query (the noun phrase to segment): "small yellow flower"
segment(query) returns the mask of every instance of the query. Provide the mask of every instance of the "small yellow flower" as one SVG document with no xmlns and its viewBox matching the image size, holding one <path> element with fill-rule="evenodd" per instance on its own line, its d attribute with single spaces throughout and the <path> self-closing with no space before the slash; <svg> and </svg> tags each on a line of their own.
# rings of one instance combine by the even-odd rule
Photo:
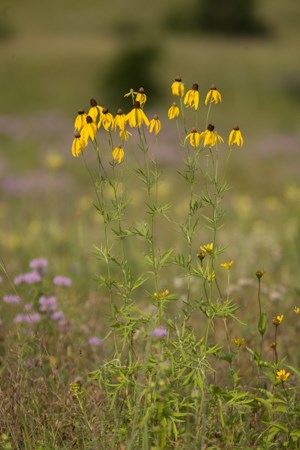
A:
<svg viewBox="0 0 300 450">
<path fill-rule="evenodd" d="M 119 145 L 113 150 L 112 155 L 113 159 L 119 164 L 121 164 L 124 158 L 124 150 L 122 146 L 123 145 Z"/>
<path fill-rule="evenodd" d="M 108 131 L 112 128 L 113 128 L 114 123 L 114 119 L 113 115 L 109 112 L 107 108 L 103 107 L 101 113 L 100 120 L 98 124 L 98 128 L 102 125 L 105 130 Z"/>
<path fill-rule="evenodd" d="M 206 280 L 209 282 L 212 282 L 215 278 L 215 274 L 213 271 L 212 273 L 208 273 L 206 276 Z"/>
<path fill-rule="evenodd" d="M 213 103 L 218 104 L 216 103 L 222 102 L 222 98 L 220 92 L 219 92 L 214 84 L 212 84 L 210 89 L 207 94 L 205 99 L 205 103 L 206 105 L 209 103 Z"/>
<path fill-rule="evenodd" d="M 201 140 L 200 135 L 195 128 L 191 130 L 191 131 L 186 137 L 184 141 L 184 145 L 188 139 L 189 141 L 191 146 L 192 146 L 195 148 L 199 147 L 200 143 Z"/>
<path fill-rule="evenodd" d="M 70 383 L 69 387 L 71 392 L 76 396 L 78 395 L 81 389 L 80 385 L 77 383 Z"/>
<path fill-rule="evenodd" d="M 200 248 L 203 252 L 207 254 L 211 254 L 213 251 L 213 243 L 208 243 L 210 244 L 207 244 L 200 246 Z"/>
<path fill-rule="evenodd" d="M 114 119 L 113 125 L 113 129 L 116 130 L 117 128 L 117 126 L 120 130 L 124 130 L 125 129 L 126 117 L 126 116 L 121 108 L 120 107 L 117 111 L 117 114 Z"/>
<path fill-rule="evenodd" d="M 233 338 L 232 341 L 236 346 L 240 348 L 241 346 L 245 345 L 246 342 L 245 339 L 241 338 Z"/>
<path fill-rule="evenodd" d="M 143 108 L 147 100 L 147 95 L 146 97 L 145 91 L 143 87 L 140 87 L 138 93 L 136 93 L 136 95 L 135 100 L 140 102 L 140 107 Z"/>
<path fill-rule="evenodd" d="M 88 115 L 93 118 L 93 122 L 97 123 L 100 119 L 102 108 L 97 102 L 95 99 L 91 99 L 90 102 L 91 107 L 89 110 Z"/>
<path fill-rule="evenodd" d="M 282 315 L 279 316 L 279 315 L 275 317 L 273 317 L 272 322 L 275 326 L 279 326 L 283 320 L 284 316 Z"/>
<path fill-rule="evenodd" d="M 168 112 L 168 116 L 169 120 L 175 119 L 175 118 L 179 116 L 180 112 L 179 108 L 175 102 L 174 101 L 172 105 L 169 109 Z"/>
<path fill-rule="evenodd" d="M 221 264 L 221 266 L 227 269 L 230 269 L 234 263 L 234 261 L 232 260 Z"/>
<path fill-rule="evenodd" d="M 184 85 L 180 76 L 177 76 L 171 86 L 172 94 L 176 96 L 183 96 L 184 94 Z"/>
<path fill-rule="evenodd" d="M 276 372 L 276 378 L 281 381 L 283 382 L 287 380 L 287 379 L 290 375 L 290 373 L 285 371 L 285 369 L 281 369 Z"/>
<path fill-rule="evenodd" d="M 150 120 L 149 125 L 149 131 L 151 134 L 153 131 L 156 136 L 160 131 L 161 129 L 161 123 L 157 115 L 155 113 L 152 120 Z"/>
<path fill-rule="evenodd" d="M 243 137 L 241 133 L 238 125 L 235 125 L 230 133 L 228 141 L 228 145 L 231 146 L 232 146 L 235 144 L 240 147 L 242 147 L 244 142 L 244 141 Z"/>
<path fill-rule="evenodd" d="M 206 255 L 206 252 L 202 251 L 201 252 L 197 252 L 196 255 L 200 260 L 202 262 Z"/>
<path fill-rule="evenodd" d="M 158 293 L 154 293 L 154 295 L 155 297 L 160 299 L 168 296 L 169 295 L 169 291 L 167 288 L 166 290 Z"/>
<path fill-rule="evenodd" d="M 74 123 L 74 130 L 80 131 L 86 123 L 86 121 L 87 113 L 86 115 L 83 109 L 80 109 Z"/>
<path fill-rule="evenodd" d="M 263 276 L 265 273 L 265 271 L 263 270 L 257 270 L 256 273 L 256 277 L 260 280 Z"/>
<path fill-rule="evenodd" d="M 124 141 L 127 141 L 128 140 L 131 135 L 132 137 L 132 132 L 131 134 L 128 130 L 124 129 L 125 130 L 120 130 L 119 135 L 120 139 Z"/>
<path fill-rule="evenodd" d="M 84 141 L 87 142 L 88 142 L 89 137 L 93 142 L 95 139 L 95 138 L 97 130 L 96 125 L 93 121 L 92 117 L 88 115 L 87 114 L 86 121 L 86 125 L 82 128 L 81 132 L 81 136 Z"/>
<path fill-rule="evenodd" d="M 206 146 L 211 147 L 209 148 L 214 147 L 217 143 L 218 142 L 222 143 L 224 142 L 223 138 L 219 135 L 218 135 L 216 131 L 214 131 L 214 125 L 210 124 L 209 124 L 207 128 L 208 129 L 201 133 L 200 134 L 200 139 L 204 139 L 204 140 L 203 144 L 205 148 Z"/>
<path fill-rule="evenodd" d="M 188 91 L 187 92 L 184 99 L 184 105 L 187 107 L 192 107 L 196 110 L 198 109 L 200 96 L 199 93 L 198 88 L 200 87 L 196 83 L 192 85 L 192 89 L 191 89 Z"/>
<path fill-rule="evenodd" d="M 79 132 L 78 131 L 75 133 L 75 137 L 72 144 L 72 154 L 74 157 L 78 157 L 82 152 L 85 147 L 87 146 L 88 142 L 84 140 Z"/>
<path fill-rule="evenodd" d="M 143 111 L 140 107 L 140 102 L 136 101 L 135 100 L 133 109 L 126 115 L 126 120 L 129 124 L 131 128 L 140 127 L 144 122 L 147 127 L 149 126 L 149 121 L 147 117 Z"/>
<path fill-rule="evenodd" d="M 299 307 L 295 307 L 294 310 L 295 314 L 300 315 L 300 308 Z"/>
</svg>

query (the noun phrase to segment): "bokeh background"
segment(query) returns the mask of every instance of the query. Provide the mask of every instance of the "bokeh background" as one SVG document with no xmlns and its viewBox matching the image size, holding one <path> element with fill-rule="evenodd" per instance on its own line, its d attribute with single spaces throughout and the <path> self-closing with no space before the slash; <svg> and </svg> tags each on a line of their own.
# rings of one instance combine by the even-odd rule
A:
<svg viewBox="0 0 300 450">
<path fill-rule="evenodd" d="M 223 97 L 223 103 L 214 109 L 214 121 L 220 134 L 226 136 L 233 125 L 238 122 L 245 138 L 245 148 L 234 151 L 227 179 L 233 189 L 227 194 L 226 207 L 228 212 L 223 233 L 232 258 L 239 260 L 237 271 L 240 277 L 252 276 L 258 268 L 267 270 L 268 282 L 279 296 L 287 293 L 278 283 L 290 288 L 291 303 L 298 300 L 300 193 L 299 172 L 300 110 L 300 72 L 299 53 L 300 31 L 300 0 L 172 0 L 144 2 L 117 0 L 62 1 L 28 0 L 2 0 L 0 8 L 0 49 L 1 59 L 0 82 L 0 213 L 1 221 L 0 238 L 1 254 L 11 275 L 24 269 L 29 260 L 39 256 L 47 257 L 56 271 L 74 277 L 78 293 L 97 290 L 93 276 L 99 270 L 92 246 L 101 242 L 101 221 L 92 206 L 93 190 L 82 161 L 72 158 L 73 121 L 79 108 L 86 108 L 92 96 L 114 114 L 119 106 L 130 108 L 122 96 L 132 88 L 144 87 L 148 95 L 147 114 L 157 112 L 161 118 L 165 135 L 157 149 L 157 156 L 164 169 L 165 179 L 161 186 L 161 196 L 169 196 L 180 205 L 184 195 L 173 182 L 180 159 L 180 149 L 173 145 L 174 124 L 168 123 L 167 110 L 172 101 L 170 86 L 176 75 L 181 75 L 187 88 L 197 81 L 203 99 L 211 84 L 215 82 Z M 138 194 L 134 202 L 139 209 Z"/>
</svg>

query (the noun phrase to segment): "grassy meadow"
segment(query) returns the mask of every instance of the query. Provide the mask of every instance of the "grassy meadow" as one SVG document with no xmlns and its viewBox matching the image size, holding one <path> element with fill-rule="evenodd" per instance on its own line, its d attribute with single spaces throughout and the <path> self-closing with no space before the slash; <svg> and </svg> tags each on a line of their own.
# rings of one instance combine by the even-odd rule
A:
<svg viewBox="0 0 300 450">
<path fill-rule="evenodd" d="M 257 2 L 256 13 L 268 31 L 255 37 L 201 33 L 189 28 L 196 2 L 123 2 L 70 2 L 4 1 L 0 8 L 1 99 L 0 128 L 0 449 L 52 450 L 145 449 L 295 449 L 300 447 L 299 401 L 300 261 L 300 132 L 299 119 L 300 90 L 298 57 L 300 8 L 298 0 Z M 92 128 L 76 127 L 82 136 L 74 143 L 74 121 L 80 108 L 89 111 L 91 97 L 115 116 L 120 106 L 127 115 L 125 129 L 133 135 L 124 141 L 106 121 L 100 108 L 95 114 L 96 141 Z M 156 113 L 161 121 L 161 130 L 156 136 L 145 123 L 136 123 L 141 107 L 150 121 Z M 199 83 L 200 102 L 198 111 L 184 96 L 194 83 Z M 148 101 L 133 108 L 136 94 L 123 98 L 132 89 L 137 90 L 144 85 Z M 228 144 L 228 135 L 238 122 L 245 145 Z M 203 104 L 213 82 L 222 96 L 222 103 Z M 186 90 L 183 96 L 171 94 L 171 85 L 179 74 Z M 170 120 L 167 112 L 174 101 L 179 106 L 179 116 Z M 77 145 L 78 157 L 72 157 L 72 143 Z M 199 139 L 194 145 L 190 134 Z"/>
</svg>

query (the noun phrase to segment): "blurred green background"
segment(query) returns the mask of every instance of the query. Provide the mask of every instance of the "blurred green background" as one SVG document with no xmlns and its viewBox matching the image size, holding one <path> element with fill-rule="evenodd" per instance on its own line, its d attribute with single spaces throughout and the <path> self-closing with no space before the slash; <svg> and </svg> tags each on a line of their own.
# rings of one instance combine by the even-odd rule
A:
<svg viewBox="0 0 300 450">
<path fill-rule="evenodd" d="M 91 205 L 93 197 L 90 181 L 81 161 L 72 158 L 70 148 L 73 137 L 73 120 L 80 107 L 87 108 L 91 96 L 115 113 L 118 106 L 127 108 L 123 96 L 130 88 L 144 86 L 148 95 L 147 114 L 157 112 L 162 120 L 165 136 L 157 153 L 166 173 L 165 188 L 178 200 L 173 184 L 180 158 L 178 147 L 172 152 L 174 128 L 168 121 L 166 111 L 172 101 L 169 85 L 179 73 L 188 89 L 194 82 L 198 82 L 202 100 L 211 83 L 215 83 L 223 96 L 223 103 L 213 110 L 213 121 L 224 138 L 235 123 L 239 123 L 245 138 L 245 148 L 234 152 L 227 180 L 234 187 L 227 197 L 228 210 L 226 242 L 233 247 L 233 257 L 247 258 L 240 267 L 243 274 L 275 263 L 271 248 L 278 253 L 286 251 L 290 261 L 298 261 L 298 246 L 294 246 L 299 234 L 299 218 L 300 66 L 299 62 L 300 0 L 247 0 L 172 0 L 146 2 L 115 0 L 64 1 L 26 0 L 2 0 L 0 8 L 1 100 L 0 123 L 1 227 L 0 236 L 1 252 L 11 271 L 21 270 L 26 260 L 39 255 L 51 256 L 57 268 L 76 273 L 93 273 L 95 260 L 91 250 L 101 235 L 101 224 Z M 285 271 L 291 277 L 291 268 Z"/>
</svg>

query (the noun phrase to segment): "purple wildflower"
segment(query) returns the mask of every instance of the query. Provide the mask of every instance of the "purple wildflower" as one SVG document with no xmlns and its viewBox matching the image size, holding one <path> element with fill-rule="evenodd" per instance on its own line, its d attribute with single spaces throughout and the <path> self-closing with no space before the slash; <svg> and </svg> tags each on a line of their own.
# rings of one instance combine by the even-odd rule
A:
<svg viewBox="0 0 300 450">
<path fill-rule="evenodd" d="M 14 304 L 19 304 L 20 302 L 20 297 L 17 295 L 4 295 L 3 300 L 4 302 Z"/>
<path fill-rule="evenodd" d="M 102 345 L 103 341 L 101 338 L 95 336 L 91 337 L 88 341 L 88 343 L 92 346 L 98 346 Z"/>
<path fill-rule="evenodd" d="M 39 300 L 40 307 L 40 311 L 46 312 L 47 311 L 55 311 L 56 309 L 56 301 L 57 303 L 56 297 L 52 296 L 48 297 L 42 296 Z"/>
<path fill-rule="evenodd" d="M 39 282 L 41 281 L 41 277 L 39 273 L 35 271 L 27 273 L 24 274 L 21 274 L 15 277 L 14 280 L 15 285 L 18 285 L 22 283 L 26 283 L 30 284 Z"/>
<path fill-rule="evenodd" d="M 157 327 L 159 328 L 154 328 L 150 333 L 151 336 L 161 338 L 167 337 L 168 335 L 167 329 L 163 327 Z"/>
<path fill-rule="evenodd" d="M 32 260 L 31 260 L 29 265 L 31 269 L 35 270 L 36 271 L 40 274 L 45 274 L 46 272 L 46 268 L 48 265 L 48 261 L 44 258 L 37 258 Z"/>
<path fill-rule="evenodd" d="M 32 314 L 19 314 L 15 317 L 14 322 L 17 323 L 28 323 L 30 324 L 38 322 L 40 319 L 40 314 L 38 313 L 34 313 Z"/>
<path fill-rule="evenodd" d="M 53 280 L 53 283 L 58 286 L 63 286 L 67 287 L 71 286 L 72 282 L 73 281 L 69 278 L 63 276 L 57 275 L 59 276 L 55 276 Z"/>
<path fill-rule="evenodd" d="M 51 319 L 54 320 L 59 320 L 59 321 L 64 319 L 64 315 L 62 311 L 54 311 L 51 315 Z"/>
<path fill-rule="evenodd" d="M 27 311 L 31 310 L 33 306 L 33 304 L 32 303 L 28 303 L 24 305 L 24 310 Z"/>
</svg>

